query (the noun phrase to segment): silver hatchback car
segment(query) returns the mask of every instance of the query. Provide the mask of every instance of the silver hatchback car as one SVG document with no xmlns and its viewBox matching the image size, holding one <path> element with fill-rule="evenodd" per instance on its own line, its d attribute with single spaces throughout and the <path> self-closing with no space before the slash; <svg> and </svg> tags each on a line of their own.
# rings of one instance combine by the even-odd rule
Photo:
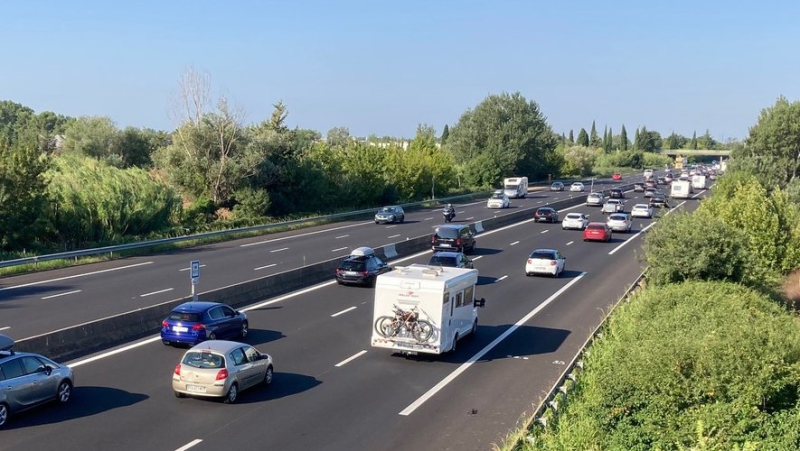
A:
<svg viewBox="0 0 800 451">
<path fill-rule="evenodd" d="M 252 346 L 237 342 L 218 340 L 210 340 L 194 346 L 185 353 L 181 361 L 175 368 L 172 378 L 172 385 L 175 396 L 179 398 L 190 396 L 220 398 L 226 403 L 234 403 L 238 398 L 239 392 L 260 384 L 268 386 L 272 383 L 274 370 L 271 356 L 260 352 Z"/>
<path fill-rule="evenodd" d="M 26 410 L 54 400 L 61 404 L 67 403 L 71 398 L 74 381 L 73 371 L 69 367 L 57 363 L 43 356 L 37 354 L 11 351 L 14 340 L 4 335 L 0 335 L 0 429 L 6 424 L 11 414 Z"/>
</svg>

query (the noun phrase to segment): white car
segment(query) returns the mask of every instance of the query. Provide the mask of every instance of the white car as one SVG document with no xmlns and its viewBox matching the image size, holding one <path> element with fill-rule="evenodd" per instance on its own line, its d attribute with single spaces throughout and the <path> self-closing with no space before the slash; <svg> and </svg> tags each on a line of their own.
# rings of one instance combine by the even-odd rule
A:
<svg viewBox="0 0 800 451">
<path fill-rule="evenodd" d="M 495 192 L 492 197 L 488 199 L 487 204 L 487 208 L 493 209 L 500 208 L 509 208 L 510 204 L 510 201 L 506 194 L 499 192 Z"/>
<path fill-rule="evenodd" d="M 565 257 L 556 250 L 552 249 L 535 249 L 526 261 L 525 270 L 526 277 L 536 274 L 546 274 L 557 277 L 563 273 L 565 269 Z"/>
<path fill-rule="evenodd" d="M 647 179 L 651 178 L 654 174 L 652 169 L 645 169 L 644 171 L 644 175 L 645 179 Z"/>
<path fill-rule="evenodd" d="M 585 214 L 581 213 L 569 213 L 562 221 L 562 230 L 573 229 L 584 230 L 589 222 L 588 218 Z"/>
<path fill-rule="evenodd" d="M 608 217 L 607 224 L 610 229 L 614 232 L 621 232 L 630 233 L 632 226 L 632 222 L 627 214 L 623 213 L 613 213 Z"/>
<path fill-rule="evenodd" d="M 587 206 L 602 206 L 606 197 L 600 192 L 593 192 L 588 195 L 586 202 Z"/>
<path fill-rule="evenodd" d="M 583 183 L 579 182 L 574 182 L 570 187 L 570 192 L 584 192 L 585 188 Z"/>
<path fill-rule="evenodd" d="M 608 213 L 618 213 L 624 211 L 624 204 L 620 200 L 616 199 L 608 199 L 602 207 L 601 211 L 603 214 Z"/>
<path fill-rule="evenodd" d="M 648 218 L 652 218 L 653 214 L 653 209 L 647 204 L 635 204 L 631 210 L 631 217 Z"/>
</svg>

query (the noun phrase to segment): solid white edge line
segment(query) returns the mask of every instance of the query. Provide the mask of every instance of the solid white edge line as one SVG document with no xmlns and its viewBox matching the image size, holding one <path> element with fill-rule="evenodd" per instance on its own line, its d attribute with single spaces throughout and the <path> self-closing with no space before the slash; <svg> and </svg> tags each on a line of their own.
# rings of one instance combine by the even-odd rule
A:
<svg viewBox="0 0 800 451">
<path fill-rule="evenodd" d="M 353 306 L 346 309 L 331 315 L 332 318 L 335 317 L 339 316 L 343 314 L 356 309 L 358 307 L 354 306 Z"/>
<path fill-rule="evenodd" d="M 287 250 L 290 249 L 287 247 L 285 248 L 275 249 L 270 251 L 270 253 L 275 253 Z"/>
<path fill-rule="evenodd" d="M 175 288 L 166 288 L 168 289 L 164 289 L 140 295 L 140 297 L 145 297 L 149 296 L 166 292 L 172 291 Z"/>
<path fill-rule="evenodd" d="M 53 295 L 43 297 L 40 299 L 45 300 L 55 298 L 72 294 L 81 292 L 81 290 L 72 290 L 74 291 L 70 291 Z"/>
<path fill-rule="evenodd" d="M 204 440 L 200 439 L 196 439 L 177 449 L 176 451 L 185 451 L 198 444 L 202 442 Z"/>
<path fill-rule="evenodd" d="M 365 354 L 369 351 L 363 350 L 346 359 L 336 364 L 335 367 L 341 367 L 348 363 Z"/>
<path fill-rule="evenodd" d="M 125 269 L 151 264 L 154 262 L 150 261 L 125 266 L 96 271 L 51 279 L 39 281 L 18 285 L 2 288 L 0 288 L 0 291 L 4 291 L 18 288 L 22 288 L 32 286 L 53 282 L 61 281 L 81 277 L 105 273 Z"/>
<path fill-rule="evenodd" d="M 254 268 L 255 271 L 265 269 L 276 266 L 278 264 L 270 264 L 263 266 Z"/>
<path fill-rule="evenodd" d="M 430 389 L 402 411 L 398 414 L 408 416 L 447 385 L 501 342 L 543 309 L 564 292 L 584 277 L 587 273 L 583 272 L 578 276 L 572 280 L 518 321 L 506 331 L 485 347 Z"/>
<path fill-rule="evenodd" d="M 91 357 L 67 364 L 68 367 L 73 368 L 80 366 L 108 357 L 128 351 L 150 343 L 161 340 L 160 335 L 158 335 L 126 346 Z"/>
</svg>

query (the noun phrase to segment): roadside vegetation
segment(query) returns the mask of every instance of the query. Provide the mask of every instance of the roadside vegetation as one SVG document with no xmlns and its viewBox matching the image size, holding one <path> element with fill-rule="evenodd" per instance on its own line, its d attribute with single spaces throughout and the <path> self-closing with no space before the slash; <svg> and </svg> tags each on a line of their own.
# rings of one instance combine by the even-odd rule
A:
<svg viewBox="0 0 800 451">
<path fill-rule="evenodd" d="M 599 449 L 677 449 L 711 450 L 800 449 L 800 363 L 800 212 L 796 198 L 797 174 L 800 169 L 800 103 L 781 99 L 763 111 L 745 143 L 735 148 L 729 169 L 694 213 L 664 216 L 645 237 L 644 258 L 648 266 L 644 289 L 614 310 L 583 360 L 584 366 L 567 397 L 560 397 L 559 412 L 548 411 L 546 428 L 539 421 L 512 435 L 505 449 L 536 450 Z"/>
</svg>

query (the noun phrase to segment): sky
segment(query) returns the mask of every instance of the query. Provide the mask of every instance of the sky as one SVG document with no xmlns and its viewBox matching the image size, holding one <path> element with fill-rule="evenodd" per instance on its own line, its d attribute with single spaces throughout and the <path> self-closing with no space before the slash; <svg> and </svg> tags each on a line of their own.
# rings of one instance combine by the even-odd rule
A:
<svg viewBox="0 0 800 451">
<path fill-rule="evenodd" d="M 800 2 L 796 1 L 540 1 L 377 1 L 237 1 L 185 0 L 120 2 L 77 0 L 69 1 L 0 1 L 0 100 L 11 100 L 35 109 L 73 116 L 109 116 L 119 125 L 172 130 L 176 125 L 170 114 L 181 74 L 189 67 L 209 73 L 215 99 L 223 95 L 246 112 L 246 123 L 257 123 L 269 117 L 274 103 L 281 101 L 288 107 L 287 124 L 321 131 L 344 125 L 354 135 L 413 137 L 418 124 L 431 124 L 438 132 L 491 94 L 517 91 L 539 105 L 554 131 L 564 133 L 597 124 L 599 133 L 608 125 L 617 134 L 624 123 L 631 138 L 636 127 L 689 136 L 709 132 L 719 141 L 745 138 L 761 112 L 782 95 L 792 101 L 800 100 Z"/>
</svg>

